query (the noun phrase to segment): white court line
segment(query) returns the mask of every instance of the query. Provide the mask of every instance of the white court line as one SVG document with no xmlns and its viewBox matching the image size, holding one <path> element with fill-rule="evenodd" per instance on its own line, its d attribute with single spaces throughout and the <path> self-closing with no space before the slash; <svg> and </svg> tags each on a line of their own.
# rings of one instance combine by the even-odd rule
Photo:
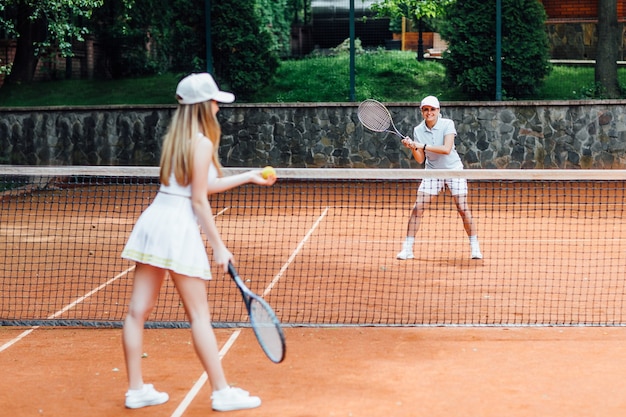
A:
<svg viewBox="0 0 626 417">
<path fill-rule="evenodd" d="M 179 405 L 171 416 L 172 417 L 181 417 L 186 410 L 208 379 L 208 376 L 206 372 L 203 372 L 192 388 L 187 394 L 183 400 Z M 227 341 L 223 348 L 220 350 L 219 355 L 220 360 L 225 356 L 241 333 L 241 329 L 238 329 L 233 333 Z"/>
<path fill-rule="evenodd" d="M 264 297 L 267 295 L 280 279 L 286 270 L 294 260 L 296 256 L 301 250 L 304 245 L 308 240 L 312 234 L 317 228 L 321 222 L 326 216 L 329 210 L 327 206 L 323 212 L 298 245 L 285 264 L 283 265 L 278 273 L 271 282 L 265 290 L 262 295 Z"/>
<path fill-rule="evenodd" d="M 214 218 L 224 213 L 229 210 L 229 207 L 225 207 L 225 208 L 221 210 L 216 214 L 215 213 Z"/>
<path fill-rule="evenodd" d="M 112 278 L 76 300 L 50 316 L 46 319 L 51 319 L 56 318 L 62 314 L 75 306 L 91 296 L 107 286 L 126 274 L 135 269 L 135 264 L 129 268 Z"/>
<path fill-rule="evenodd" d="M 133 266 L 127 269 L 89 292 L 70 303 L 60 310 L 51 315 L 47 317 L 48 320 L 56 318 L 99 291 L 105 287 L 109 285 L 131 271 L 135 268 L 134 264 Z M 1 346 L 0 347 L 0 352 L 1 352 L 25 337 L 41 326 L 32 326 L 29 330 L 25 331 L 13 339 Z"/>
<path fill-rule="evenodd" d="M 324 218 L 325 218 L 330 207 L 326 207 L 324 211 L 316 221 L 282 267 L 263 293 L 263 296 L 267 295 L 280 279 L 284 273 Z M 60 310 L 49 316 L 48 319 L 56 318 L 99 291 L 133 270 L 136 266 L 132 266 L 123 272 L 70 303 Z M 179 405 L 172 415 L 172 417 L 180 417 L 182 415 L 208 379 L 206 372 L 203 373 Z M 237 329 L 230 337 L 224 346 L 220 351 L 220 360 L 225 356 L 241 333 L 241 329 Z M 6 349 L 31 333 L 41 326 L 33 326 L 32 328 L 22 333 L 18 336 L 0 347 L 0 352 Z M 224 213 L 228 208 L 220 211 L 217 215 Z"/>
<path fill-rule="evenodd" d="M 273 288 L 308 240 L 324 218 L 328 214 L 329 207 L 326 208 L 294 250 L 286 262 L 281 268 L 279 272 L 274 278 L 263 293 L 264 297 Z M 172 417 L 181 417 L 199 392 L 208 379 L 206 372 L 203 372 L 202 374 L 171 416 Z M 224 357 L 241 333 L 241 329 L 239 329 L 233 333 L 224 346 L 220 351 L 220 360 Z"/>
<path fill-rule="evenodd" d="M 0 347 L 0 352 L 1 352 L 22 339 L 31 333 L 38 328 L 40 327 L 38 326 L 33 326 L 32 328 L 28 330 L 23 332 L 19 335 L 13 339 L 6 343 L 1 346 Z"/>
</svg>

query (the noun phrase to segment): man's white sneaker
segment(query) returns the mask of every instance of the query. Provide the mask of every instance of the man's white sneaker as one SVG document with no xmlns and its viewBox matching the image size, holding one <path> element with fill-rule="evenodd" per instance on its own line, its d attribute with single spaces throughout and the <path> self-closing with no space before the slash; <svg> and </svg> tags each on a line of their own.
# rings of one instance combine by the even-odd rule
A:
<svg viewBox="0 0 626 417">
<path fill-rule="evenodd" d="M 131 409 L 135 409 L 149 406 L 162 404 L 168 401 L 169 397 L 167 393 L 156 391 L 152 384 L 144 384 L 143 389 L 133 390 L 128 390 L 125 397 L 125 406 Z"/>
<path fill-rule="evenodd" d="M 414 255 L 411 249 L 405 248 L 403 248 L 401 252 L 396 255 L 397 259 L 401 260 L 414 259 Z"/>
<path fill-rule="evenodd" d="M 261 399 L 255 396 L 251 396 L 248 392 L 242 389 L 233 387 L 229 387 L 215 392 L 213 392 L 211 397 L 212 401 L 212 409 L 216 411 L 230 411 L 255 408 L 261 406 Z"/>
<path fill-rule="evenodd" d="M 482 252 L 481 254 L 480 248 L 478 243 L 474 243 L 476 244 L 471 244 L 471 259 L 482 259 L 483 257 Z"/>
</svg>

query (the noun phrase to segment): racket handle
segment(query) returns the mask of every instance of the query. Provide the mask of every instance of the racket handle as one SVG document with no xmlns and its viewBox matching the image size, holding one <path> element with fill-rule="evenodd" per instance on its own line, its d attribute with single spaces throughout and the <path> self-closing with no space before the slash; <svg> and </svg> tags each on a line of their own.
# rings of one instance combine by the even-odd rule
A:
<svg viewBox="0 0 626 417">
<path fill-rule="evenodd" d="M 228 266 L 228 270 L 231 276 L 238 276 L 236 269 L 232 263 L 232 262 L 229 261 Z"/>
</svg>

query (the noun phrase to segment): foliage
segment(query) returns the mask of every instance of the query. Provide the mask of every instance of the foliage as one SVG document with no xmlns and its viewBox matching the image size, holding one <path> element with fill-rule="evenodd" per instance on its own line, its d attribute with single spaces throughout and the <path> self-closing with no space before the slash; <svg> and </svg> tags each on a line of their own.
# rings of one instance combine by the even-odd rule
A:
<svg viewBox="0 0 626 417">
<path fill-rule="evenodd" d="M 104 80 L 96 80 L 74 79 L 42 82 L 18 85 L 6 85 L 2 87 L 0 98 L 0 107 L 75 106 L 130 105 L 149 105 L 153 104 L 168 105 L 176 105 L 174 90 L 180 78 L 180 74 L 167 73 L 162 75 Z M 41 94 L 42 90 L 47 93 Z"/>
<path fill-rule="evenodd" d="M 7 34 L 11 34 L 15 37 L 15 31 L 14 33 L 12 22 L 5 20 L 5 12 L 6 6 L 4 3 L 0 3 L 0 29 L 4 29 L 3 31 Z M 0 75 L 5 75 L 11 73 L 11 64 L 4 62 L 0 59 Z"/>
<path fill-rule="evenodd" d="M 242 100 L 247 100 L 254 92 L 270 83 L 279 65 L 279 58 L 277 52 L 267 47 L 272 43 L 271 35 L 265 30 L 261 29 L 260 18 L 255 11 L 255 0 L 224 0 L 212 3 L 212 30 L 215 73 L 224 88 L 230 89 Z"/>
<path fill-rule="evenodd" d="M 288 0 L 287 5 L 286 12 L 286 16 L 292 16 L 290 20 L 292 24 L 299 25 L 306 25 L 311 23 L 312 16 L 311 9 L 311 0 Z"/>
<path fill-rule="evenodd" d="M 348 38 L 334 48 L 330 48 L 327 55 L 349 54 L 351 50 L 351 43 L 349 38 Z M 354 41 L 354 54 L 361 54 L 365 52 L 365 50 L 362 46 L 361 40 L 357 37 Z M 315 55 L 319 53 L 317 51 L 313 51 L 310 55 Z"/>
<path fill-rule="evenodd" d="M 106 76 L 114 78 L 152 74 L 170 70 L 170 54 L 171 22 L 174 18 L 173 9 L 170 4 L 157 0 L 108 0 L 103 7 L 95 11 L 90 24 L 100 45 L 104 49 L 106 57 Z"/>
<path fill-rule="evenodd" d="M 206 33 L 205 10 L 205 0 L 174 0 L 169 2 L 173 11 L 175 18 L 169 24 L 171 28 L 170 47 L 170 69 L 174 71 L 187 72 L 199 72 L 207 70 L 206 51 Z"/>
<path fill-rule="evenodd" d="M 102 6 L 104 0 L 75 0 L 68 2 L 63 2 L 56 0 L 5 0 L 5 7 L 13 5 L 25 4 L 30 10 L 30 16 L 27 17 L 31 22 L 39 20 L 44 21 L 47 26 L 47 36 L 43 41 L 35 43 L 37 55 L 43 54 L 53 46 L 58 47 L 62 56 L 72 56 L 72 40 L 83 41 L 87 30 L 83 25 L 75 23 L 82 19 L 89 19 L 94 9 Z M 5 21 L 9 25 L 9 29 L 16 32 L 19 36 L 19 28 L 14 27 L 13 22 Z"/>
<path fill-rule="evenodd" d="M 156 74 L 168 71 L 197 72 L 206 70 L 205 0 L 173 0 L 166 2 L 159 0 L 107 0 L 104 7 L 97 11 L 92 22 L 95 34 L 105 51 L 106 57 L 107 75 L 112 78 L 119 78 L 131 75 L 141 75 Z"/>
<path fill-rule="evenodd" d="M 402 17 L 406 18 L 417 28 L 419 39 L 417 53 L 417 57 L 418 61 L 424 61 L 424 52 L 422 40 L 422 35 L 425 28 L 425 23 L 432 24 L 434 19 L 444 13 L 445 9 L 453 0 L 382 0 L 382 3 L 373 3 L 372 10 L 380 16 L 385 16 L 390 17 L 390 24 Z M 389 28 L 397 34 L 397 29 Z"/>
<path fill-rule="evenodd" d="M 115 30 L 114 43 L 124 45 L 118 57 L 119 67 L 135 74 L 155 74 L 169 70 L 183 73 L 207 71 L 206 48 L 206 31 L 205 0 L 175 0 L 168 2 L 157 0 L 134 0 L 133 6 Z M 211 32 L 213 69 L 221 87 L 231 89 L 242 100 L 255 88 L 259 88 L 270 81 L 278 65 L 279 41 L 268 28 L 284 24 L 275 24 L 275 14 L 279 14 L 279 8 L 265 14 L 266 22 L 262 21 L 259 11 L 260 0 L 224 0 L 211 2 Z M 147 34 L 155 50 L 150 54 L 146 54 Z M 284 2 L 272 2 L 283 7 L 280 11 L 284 14 Z M 122 13 L 112 13 L 111 16 L 120 16 Z M 123 0 L 109 0 L 119 2 Z"/>
<path fill-rule="evenodd" d="M 462 90 L 475 99 L 494 99 L 496 89 L 496 67 L 495 62 L 496 40 L 496 9 L 494 3 L 480 0 L 467 0 L 454 2 L 447 10 L 447 16 L 441 28 L 442 37 L 450 44 L 444 55 L 444 63 L 450 84 L 460 86 Z M 543 6 L 535 0 L 502 0 L 502 95 L 509 98 L 523 98 L 531 96 L 550 71 L 548 39 L 544 27 L 546 16 Z"/>
<path fill-rule="evenodd" d="M 3 86 L 0 96 L 0 107 L 59 106 L 125 104 L 175 104 L 173 94 L 181 73 L 166 73 L 159 75 L 109 80 L 65 80 L 31 84 Z M 439 60 L 429 60 L 418 62 L 411 51 L 388 51 L 381 49 L 356 55 L 356 100 L 360 101 L 366 98 L 373 98 L 386 102 L 407 102 L 418 103 L 424 95 L 434 94 L 444 101 L 467 101 L 473 98 L 454 87 L 448 86 L 445 80 L 445 69 Z M 349 100 L 349 56 L 345 53 L 334 56 L 321 56 L 295 60 L 286 60 L 281 63 L 273 82 L 257 91 L 245 101 L 252 102 L 345 102 Z M 555 65 L 554 69 L 538 89 L 530 98 L 534 100 L 560 100 L 597 99 L 594 90 L 594 67 L 590 66 Z M 626 68 L 619 68 L 619 77 L 621 84 L 626 87 Z M 243 102 L 239 96 L 237 102 Z M 43 89 L 47 94 L 40 94 Z"/>
<path fill-rule="evenodd" d="M 83 41 L 87 31 L 82 22 L 90 18 L 94 9 L 102 6 L 104 0 L 76 0 L 65 2 L 54 0 L 4 0 L 0 10 L 3 14 L 0 24 L 4 32 L 17 38 L 15 57 L 12 66 L 3 65 L 3 71 L 11 70 L 4 83 L 15 83 L 32 81 L 38 58 L 55 49 L 64 57 L 72 56 L 72 41 Z"/>
<path fill-rule="evenodd" d="M 11 5 L 4 2 L 0 3 L 0 33 L 4 33 L 4 37 L 13 37 L 17 36 L 15 29 L 15 25 L 11 18 L 7 18 L 7 5 L 11 10 Z"/>
<path fill-rule="evenodd" d="M 388 17 L 395 19 L 399 17 L 405 17 L 415 23 L 423 19 L 435 18 L 443 13 L 446 7 L 452 0 L 382 0 L 381 2 L 372 4 L 371 9 L 378 15 Z"/>
<path fill-rule="evenodd" d="M 584 99 L 611 99 L 620 98 L 620 92 L 626 91 L 626 83 L 621 83 L 618 77 L 618 72 L 615 73 L 616 79 L 615 81 L 617 85 L 618 93 L 609 93 L 605 85 L 601 82 L 597 81 L 591 82 L 588 84 L 582 85 L 578 91 L 573 91 L 577 98 Z"/>
<path fill-rule="evenodd" d="M 355 80 L 356 100 L 360 101 L 370 97 L 383 101 L 418 101 L 426 95 L 435 94 L 448 99 L 457 98 L 446 91 L 443 66 L 436 61 L 417 62 L 411 52 L 377 50 L 358 54 L 355 63 Z M 283 61 L 272 84 L 256 93 L 251 100 L 257 102 L 336 102 L 349 101 L 349 53 L 339 53 L 334 55 L 318 56 L 299 60 Z"/>
<path fill-rule="evenodd" d="M 9 64 L 2 64 L 0 59 L 0 75 L 6 75 L 10 73 L 11 71 L 11 65 Z"/>
<path fill-rule="evenodd" d="M 291 51 L 290 41 L 291 33 L 291 22 L 288 16 L 287 0 L 256 0 L 255 8 L 260 20 L 260 31 L 269 33 L 270 44 L 268 49 L 275 52 L 280 56 L 287 57 Z"/>
<path fill-rule="evenodd" d="M 194 72 L 207 71 L 205 0 L 173 0 L 166 2 L 159 0 L 75 0 L 70 2 L 22 0 L 9 0 L 0 6 L 5 23 L 12 23 L 20 13 L 48 23 L 49 36 L 37 44 L 41 47 L 56 47 L 71 55 L 72 41 L 81 41 L 88 28 L 93 32 L 104 51 L 104 64 L 99 67 L 109 79 L 162 73 L 167 71 Z M 279 62 L 279 55 L 287 54 L 290 47 L 290 19 L 295 7 L 306 7 L 306 1 L 288 0 L 212 0 L 211 38 L 216 77 L 225 83 L 242 97 L 270 82 Z M 36 62 L 32 62 L 35 55 L 33 50 L 20 56 L 30 56 L 29 68 L 30 76 L 22 78 L 21 82 L 31 82 Z M 0 62 L 0 71 L 7 72 L 10 67 Z M 19 8 L 27 3 L 29 8 L 25 11 Z M 83 27 L 73 22 L 86 22 Z"/>
</svg>

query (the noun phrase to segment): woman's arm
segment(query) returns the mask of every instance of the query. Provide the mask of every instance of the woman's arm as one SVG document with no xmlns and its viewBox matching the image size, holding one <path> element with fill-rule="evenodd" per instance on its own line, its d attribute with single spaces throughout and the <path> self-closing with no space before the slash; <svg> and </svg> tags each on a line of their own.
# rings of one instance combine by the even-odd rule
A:
<svg viewBox="0 0 626 417">
<path fill-rule="evenodd" d="M 191 197 L 193 209 L 200 225 L 213 249 L 215 261 L 217 265 L 223 268 L 224 272 L 228 272 L 228 263 L 234 260 L 232 253 L 227 248 L 222 240 L 214 220 L 212 210 L 208 200 L 209 187 L 208 177 L 209 167 L 212 162 L 213 144 L 207 140 L 199 140 L 195 142 L 193 178 L 191 185 L 192 196 Z"/>
<path fill-rule="evenodd" d="M 444 141 L 443 145 L 437 146 L 423 144 L 412 140 L 408 137 L 406 137 L 401 141 L 407 148 L 411 149 L 414 158 L 419 164 L 423 163 L 425 159 L 425 151 L 426 149 L 430 152 L 447 155 L 452 151 L 454 144 L 455 134 L 449 134 L 444 137 Z"/>
<path fill-rule="evenodd" d="M 252 170 L 243 173 L 219 178 L 215 181 L 209 184 L 207 190 L 208 194 L 213 194 L 229 190 L 231 189 L 247 183 L 253 183 L 259 185 L 264 185 L 268 186 L 273 185 L 276 181 L 276 177 L 271 176 L 266 179 L 261 176 L 262 170 Z M 195 179 L 195 172 L 194 177 Z"/>
<path fill-rule="evenodd" d="M 419 164 L 423 163 L 425 159 L 425 155 L 424 150 L 426 145 L 420 143 L 412 140 L 407 136 L 402 141 L 405 147 L 411 149 L 414 158 Z"/>
<path fill-rule="evenodd" d="M 428 146 L 427 149 L 430 152 L 447 155 L 452 151 L 454 144 L 455 134 L 449 134 L 444 136 L 444 141 L 443 145 L 439 146 Z"/>
</svg>

